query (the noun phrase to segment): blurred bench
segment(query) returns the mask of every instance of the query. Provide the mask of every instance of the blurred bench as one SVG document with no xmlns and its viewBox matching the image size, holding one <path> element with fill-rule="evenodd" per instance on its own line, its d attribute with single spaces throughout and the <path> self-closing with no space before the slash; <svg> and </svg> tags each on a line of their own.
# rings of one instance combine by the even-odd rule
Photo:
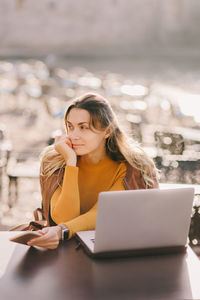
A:
<svg viewBox="0 0 200 300">
<path fill-rule="evenodd" d="M 17 202 L 18 196 L 18 180 L 23 178 L 30 179 L 34 179 L 39 178 L 39 172 L 40 164 L 39 160 L 28 159 L 24 161 L 18 161 L 14 159 L 10 159 L 8 163 L 6 173 L 7 171 L 8 181 L 8 203 L 9 207 L 12 207 L 13 203 Z"/>
<path fill-rule="evenodd" d="M 155 131 L 154 134 L 155 143 L 158 150 L 163 154 L 165 153 L 178 155 L 183 154 L 185 147 L 183 136 L 180 134 L 168 132 L 159 131 Z"/>
<path fill-rule="evenodd" d="M 176 132 L 158 131 L 154 131 L 154 139 L 156 146 L 157 150 L 157 154 L 154 158 L 155 162 L 157 166 L 161 171 L 161 181 L 164 182 L 189 183 L 194 184 L 200 184 L 200 152 L 194 150 L 186 144 L 182 134 L 174 133 Z"/>
<path fill-rule="evenodd" d="M 183 155 L 168 155 L 158 156 L 154 157 L 154 160 L 158 169 L 161 171 L 161 182 L 170 182 L 194 184 L 200 184 L 200 153 L 194 152 L 189 153 L 191 154 Z"/>
</svg>

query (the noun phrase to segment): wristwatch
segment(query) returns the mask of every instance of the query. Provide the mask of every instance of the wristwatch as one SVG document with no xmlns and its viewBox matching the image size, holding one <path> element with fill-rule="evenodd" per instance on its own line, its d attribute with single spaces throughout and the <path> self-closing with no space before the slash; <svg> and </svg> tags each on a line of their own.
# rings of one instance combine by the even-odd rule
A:
<svg viewBox="0 0 200 300">
<path fill-rule="evenodd" d="M 69 229 L 64 225 L 58 225 L 61 229 L 62 230 L 62 234 L 61 239 L 62 241 L 67 240 L 68 240 L 69 236 Z"/>
</svg>

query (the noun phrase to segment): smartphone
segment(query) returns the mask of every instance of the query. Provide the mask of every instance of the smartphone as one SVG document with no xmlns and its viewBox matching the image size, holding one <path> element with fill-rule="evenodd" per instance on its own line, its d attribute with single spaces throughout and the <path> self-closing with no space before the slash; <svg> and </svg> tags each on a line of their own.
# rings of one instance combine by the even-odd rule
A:
<svg viewBox="0 0 200 300">
<path fill-rule="evenodd" d="M 10 241 L 18 243 L 27 245 L 27 242 L 33 238 L 39 237 L 42 235 L 36 231 L 27 231 L 10 238 Z"/>
</svg>

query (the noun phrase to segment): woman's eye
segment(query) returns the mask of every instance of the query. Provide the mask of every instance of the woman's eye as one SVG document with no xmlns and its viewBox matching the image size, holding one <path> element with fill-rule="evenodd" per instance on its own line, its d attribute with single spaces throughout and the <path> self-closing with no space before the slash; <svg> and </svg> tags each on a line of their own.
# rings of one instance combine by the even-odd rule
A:
<svg viewBox="0 0 200 300">
<path fill-rule="evenodd" d="M 87 127 L 86 126 L 82 126 L 79 128 L 83 129 L 87 129 Z"/>
</svg>

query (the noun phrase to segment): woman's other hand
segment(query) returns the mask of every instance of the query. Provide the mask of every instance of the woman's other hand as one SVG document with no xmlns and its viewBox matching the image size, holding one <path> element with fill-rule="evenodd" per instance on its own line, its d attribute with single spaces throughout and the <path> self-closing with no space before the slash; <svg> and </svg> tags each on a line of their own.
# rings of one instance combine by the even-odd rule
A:
<svg viewBox="0 0 200 300">
<path fill-rule="evenodd" d="M 62 155 L 65 160 L 67 165 L 76 166 L 77 158 L 75 151 L 72 148 L 70 139 L 66 136 L 62 135 L 63 136 L 56 136 L 55 139 L 54 147 L 57 152 Z"/>
<path fill-rule="evenodd" d="M 36 246 L 45 248 L 50 249 L 55 249 L 58 247 L 60 239 L 61 239 L 61 228 L 58 226 L 51 226 L 53 227 L 49 227 L 43 228 L 44 229 L 37 231 L 43 236 L 35 238 L 34 238 L 30 240 L 27 244 L 30 246 Z"/>
</svg>

